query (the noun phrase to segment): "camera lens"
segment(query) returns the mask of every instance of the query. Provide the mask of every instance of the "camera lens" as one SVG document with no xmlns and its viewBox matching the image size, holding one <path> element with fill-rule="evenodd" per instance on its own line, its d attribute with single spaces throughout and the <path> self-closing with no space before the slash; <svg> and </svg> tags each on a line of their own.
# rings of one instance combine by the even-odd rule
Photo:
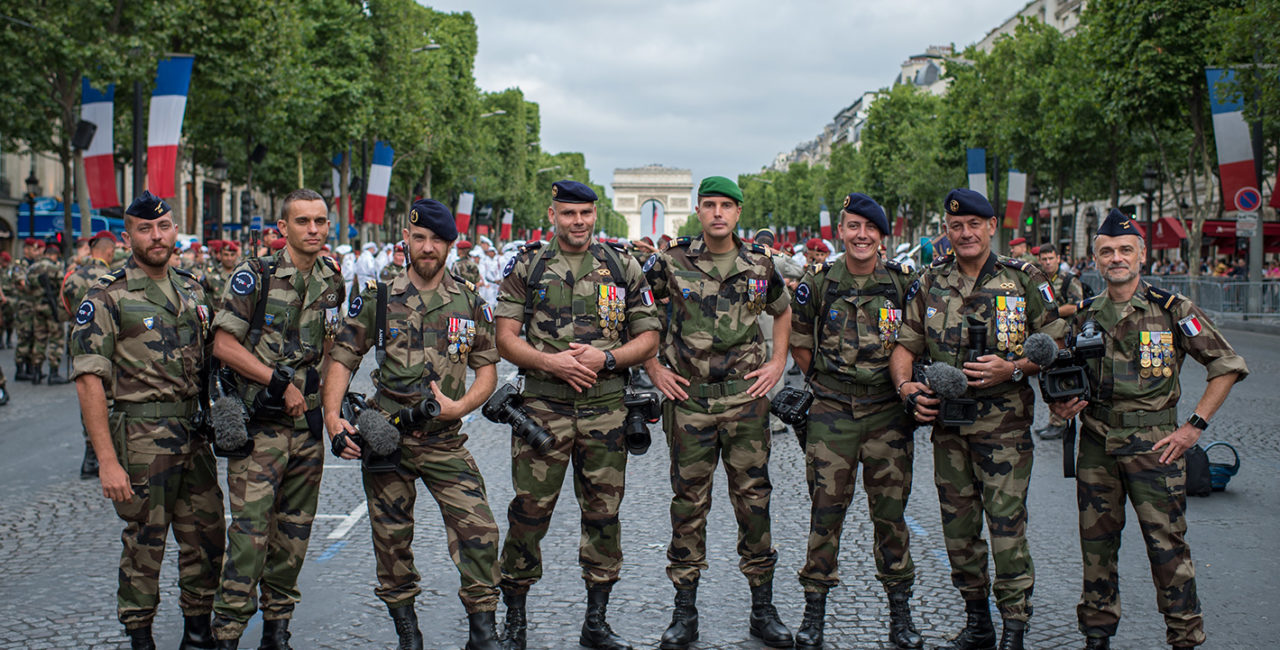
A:
<svg viewBox="0 0 1280 650">
<path fill-rule="evenodd" d="M 530 419 L 520 414 L 523 421 L 519 423 L 516 434 L 527 442 L 537 453 L 542 454 L 546 453 L 554 444 L 554 438 L 543 428 L 538 425 Z"/>
</svg>

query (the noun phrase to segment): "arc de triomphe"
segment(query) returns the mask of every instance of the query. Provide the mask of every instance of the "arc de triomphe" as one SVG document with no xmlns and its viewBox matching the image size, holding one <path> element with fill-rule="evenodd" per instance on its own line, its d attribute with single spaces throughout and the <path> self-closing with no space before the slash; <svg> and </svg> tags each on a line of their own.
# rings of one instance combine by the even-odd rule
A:
<svg viewBox="0 0 1280 650">
<path fill-rule="evenodd" d="M 678 169 L 655 164 L 643 167 L 615 169 L 612 185 L 614 209 L 626 217 L 628 224 L 628 237 L 634 240 L 648 235 L 655 240 L 663 234 L 674 236 L 692 212 L 690 201 L 693 188 L 691 171 L 687 169 Z"/>
</svg>

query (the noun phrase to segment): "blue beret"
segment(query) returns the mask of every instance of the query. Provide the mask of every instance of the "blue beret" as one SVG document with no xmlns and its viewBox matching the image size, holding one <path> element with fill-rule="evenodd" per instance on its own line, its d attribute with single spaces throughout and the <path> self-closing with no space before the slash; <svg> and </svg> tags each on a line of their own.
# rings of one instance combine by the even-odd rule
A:
<svg viewBox="0 0 1280 650">
<path fill-rule="evenodd" d="M 162 199 L 152 194 L 147 189 L 135 199 L 126 210 L 125 213 L 131 216 L 145 220 L 153 220 L 168 214 L 171 210 L 170 206 Z"/>
<path fill-rule="evenodd" d="M 409 218 L 409 224 L 428 229 L 447 241 L 453 241 L 457 239 L 458 235 L 456 223 L 453 215 L 445 205 L 433 199 L 419 199 L 413 203 Z"/>
<path fill-rule="evenodd" d="M 563 180 L 552 183 L 552 199 L 556 202 L 578 204 L 583 203 L 595 203 L 598 199 L 596 193 L 588 186 L 580 182 L 569 180 Z"/>
<path fill-rule="evenodd" d="M 953 190 L 948 194 L 944 203 L 944 208 L 947 215 L 974 215 L 987 218 L 994 218 L 994 211 L 989 201 L 981 193 L 965 188 L 959 188 Z"/>
<path fill-rule="evenodd" d="M 1127 215 L 1118 209 L 1112 207 L 1109 212 L 1097 230 L 1097 235 L 1114 236 L 1130 235 L 1141 236 L 1142 234 L 1135 226 Z"/>
<path fill-rule="evenodd" d="M 890 235 L 890 229 L 887 217 L 881 206 L 870 197 L 861 193 L 855 192 L 847 195 L 844 200 L 843 211 L 867 218 L 883 235 Z"/>
</svg>

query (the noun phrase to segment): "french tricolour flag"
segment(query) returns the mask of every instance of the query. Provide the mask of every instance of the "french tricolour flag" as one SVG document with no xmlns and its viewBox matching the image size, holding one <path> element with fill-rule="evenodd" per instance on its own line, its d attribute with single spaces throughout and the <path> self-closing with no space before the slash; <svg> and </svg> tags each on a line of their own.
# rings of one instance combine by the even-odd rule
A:
<svg viewBox="0 0 1280 650">
<path fill-rule="evenodd" d="M 504 241 L 510 241 L 514 217 L 514 212 L 510 209 L 506 209 L 503 214 L 501 223 L 500 238 Z"/>
<path fill-rule="evenodd" d="M 97 128 L 93 140 L 83 154 L 87 185 L 92 207 L 97 208 L 111 207 L 120 205 L 116 187 L 113 153 L 113 114 L 114 84 L 109 84 L 104 91 L 98 91 L 91 86 L 88 76 L 82 79 L 82 98 L 81 119 L 95 124 Z"/>
<path fill-rule="evenodd" d="M 1218 81 L 1230 81 L 1234 75 L 1234 70 L 1209 67 L 1206 72 L 1210 94 L 1210 104 L 1218 159 L 1224 211 L 1257 211 L 1261 204 L 1261 196 L 1256 185 L 1256 174 L 1248 126 L 1243 115 L 1243 100 L 1224 97 L 1217 87 Z"/>
<path fill-rule="evenodd" d="M 392 148 L 388 143 L 381 141 L 375 141 L 372 163 L 370 169 L 364 208 L 364 222 L 379 225 L 383 223 L 387 198 L 391 177 L 394 152 Z"/>
<path fill-rule="evenodd" d="M 1026 174 L 1010 167 L 1008 186 L 1007 199 L 1004 222 L 1004 228 L 1016 229 L 1019 223 L 1022 209 L 1026 199 Z"/>
<path fill-rule="evenodd" d="M 966 151 L 968 182 L 968 186 L 970 190 L 978 192 L 986 196 L 987 192 L 986 159 L 986 152 L 984 148 L 968 148 Z"/>
<path fill-rule="evenodd" d="M 333 195 L 335 200 L 343 195 L 341 184 L 341 169 L 343 162 L 344 153 L 337 153 L 331 161 L 331 182 L 333 189 Z"/>
<path fill-rule="evenodd" d="M 155 87 L 150 101 L 147 160 L 147 188 L 162 199 L 176 196 L 175 179 L 177 154 L 194 59 L 189 56 L 175 56 L 159 61 Z"/>
<path fill-rule="evenodd" d="M 543 228 L 536 228 L 530 237 L 530 241 L 538 241 L 542 239 Z"/>
<path fill-rule="evenodd" d="M 468 231 L 474 205 L 475 197 L 474 193 L 469 192 L 465 192 L 460 195 L 455 213 L 457 228 L 460 233 Z"/>
<path fill-rule="evenodd" d="M 829 240 L 833 238 L 830 213 L 824 203 L 821 209 L 819 217 L 820 224 L 821 238 Z"/>
</svg>

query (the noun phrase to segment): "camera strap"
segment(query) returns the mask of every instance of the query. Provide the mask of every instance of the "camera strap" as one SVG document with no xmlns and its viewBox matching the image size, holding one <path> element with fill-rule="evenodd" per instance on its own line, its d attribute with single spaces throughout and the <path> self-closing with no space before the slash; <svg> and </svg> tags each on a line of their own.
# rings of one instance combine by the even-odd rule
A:
<svg viewBox="0 0 1280 650">
<path fill-rule="evenodd" d="M 1075 466 L 1075 462 L 1077 431 L 1077 420 L 1074 416 L 1069 421 L 1063 431 L 1062 442 L 1063 440 L 1063 470 L 1065 478 L 1074 478 L 1076 475 Z"/>
<path fill-rule="evenodd" d="M 258 291 L 258 297 L 251 320 L 247 340 L 247 349 L 252 352 L 261 338 L 269 292 L 271 278 L 274 274 L 276 266 L 274 257 L 260 257 L 255 259 L 256 269 L 259 276 Z"/>
<path fill-rule="evenodd" d="M 386 356 L 387 322 L 387 298 L 388 288 L 386 283 L 377 281 L 376 288 L 375 327 L 376 331 L 375 338 L 375 360 L 380 369 L 383 364 Z"/>
</svg>

